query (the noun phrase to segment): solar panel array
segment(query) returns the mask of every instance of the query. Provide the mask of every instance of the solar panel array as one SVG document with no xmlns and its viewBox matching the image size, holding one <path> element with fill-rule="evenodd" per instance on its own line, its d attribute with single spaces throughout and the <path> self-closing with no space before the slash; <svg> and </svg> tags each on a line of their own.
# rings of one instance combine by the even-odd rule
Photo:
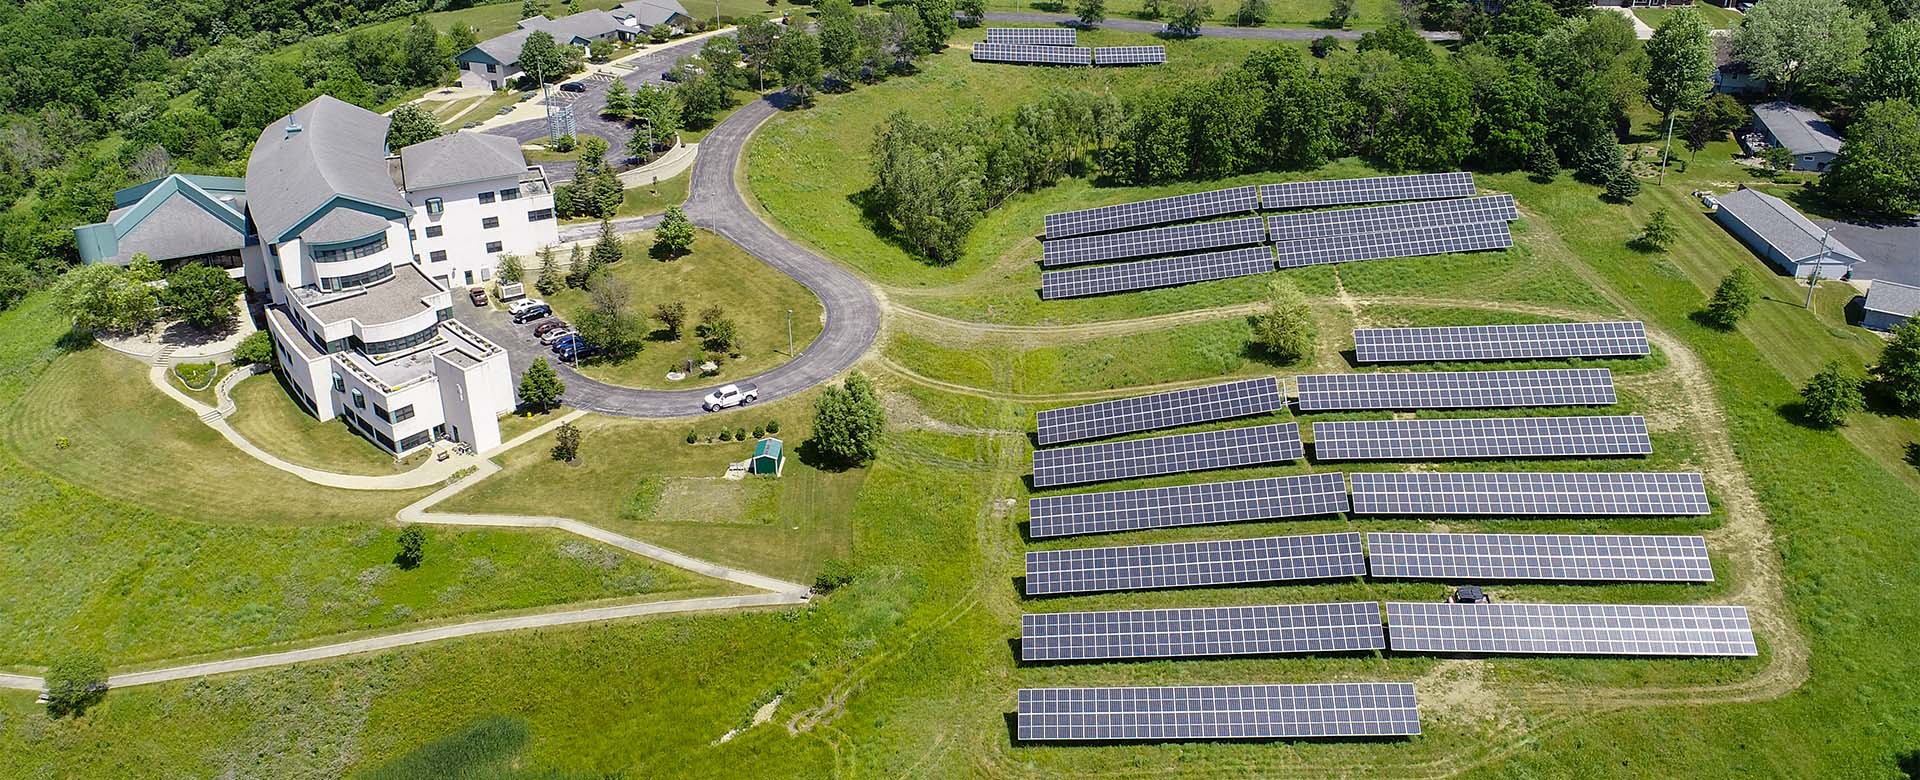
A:
<svg viewBox="0 0 1920 780">
<path fill-rule="evenodd" d="M 1712 582 L 1714 576 L 1703 537 L 1693 536 L 1489 534 L 1375 532 L 1366 535 L 1371 575 L 1377 577 L 1459 580 L 1504 580 L 1655 582 Z"/>
<path fill-rule="evenodd" d="M 1094 60 L 1096 64 L 1102 66 L 1121 65 L 1162 64 L 1166 62 L 1166 47 L 1159 45 L 1136 45 L 1130 46 L 1096 47 L 1094 51 Z"/>
<path fill-rule="evenodd" d="M 1711 509 L 1700 473 L 1656 472 L 1555 473 L 1459 472 L 1376 473 L 1352 474 L 1352 509 L 1355 514 L 1380 515 L 1487 515 L 1678 516 L 1710 514 Z"/>
<path fill-rule="evenodd" d="M 1100 266 L 1046 272 L 1042 275 L 1041 298 L 1050 300 L 1179 285 L 1265 273 L 1274 270 L 1273 254 L 1269 247 L 1262 245 L 1212 252 Z"/>
<path fill-rule="evenodd" d="M 1033 486 L 1047 487 L 1295 460 L 1304 455 L 1297 422 L 1034 451 Z"/>
<path fill-rule="evenodd" d="M 1325 534 L 1095 548 L 1035 551 L 1026 553 L 1025 593 L 1029 596 L 1254 583 L 1363 576 L 1366 570 L 1359 533 L 1348 532 Z"/>
<path fill-rule="evenodd" d="M 1044 246 L 1042 264 L 1045 268 L 1160 255 L 1183 253 L 1260 243 L 1266 240 L 1263 218 L 1255 217 L 1163 227 L 1109 234 L 1079 236 L 1048 241 Z"/>
<path fill-rule="evenodd" d="M 1293 476 L 1033 498 L 1029 503 L 1029 535 L 1038 538 L 1321 515 L 1348 511 L 1346 486 L 1341 473 L 1329 472 Z"/>
<path fill-rule="evenodd" d="M 1361 328 L 1354 331 L 1356 358 L 1359 362 L 1418 362 L 1472 360 L 1519 360 L 1585 357 L 1635 357 L 1649 355 L 1649 346 L 1643 324 L 1638 321 L 1392 328 Z"/>
<path fill-rule="evenodd" d="M 1015 734 L 1020 741 L 1255 739 L 1409 736 L 1421 733 L 1412 683 L 1321 683 L 1288 685 L 1226 685 L 1180 687 L 1058 688 L 1020 689 Z"/>
<path fill-rule="evenodd" d="M 1044 219 L 1045 236 L 1051 239 L 1185 221 L 1256 211 L 1259 207 L 1258 187 L 1246 186 L 1047 215 Z"/>
<path fill-rule="evenodd" d="M 1399 651 L 1454 653 L 1684 656 L 1753 656 L 1758 654 L 1745 606 L 1662 605 L 1412 603 L 1390 602 L 1386 603 L 1390 648 Z"/>
<path fill-rule="evenodd" d="M 1518 218 L 1517 208 L 1512 195 L 1491 196 L 1270 216 L 1268 220 L 1270 239 L 1276 242 L 1296 241 L 1352 233 L 1366 233 L 1455 224 L 1508 222 Z"/>
<path fill-rule="evenodd" d="M 1651 444 L 1643 417 L 1623 416 L 1427 419 L 1316 422 L 1313 427 L 1316 460 L 1397 460 L 1412 459 L 1617 456 L 1650 454 Z"/>
<path fill-rule="evenodd" d="M 1509 248 L 1514 244 L 1506 223 L 1480 223 L 1476 224 L 1452 224 L 1375 233 L 1354 233 L 1276 244 L 1277 267 L 1287 268 L 1388 258 L 1409 257 Z"/>
<path fill-rule="evenodd" d="M 987 28 L 985 32 L 985 42 L 990 43 L 1041 46 L 1075 46 L 1077 42 L 1077 33 L 1073 28 L 1051 27 L 1042 28 Z"/>
<path fill-rule="evenodd" d="M 1554 369 L 1544 370 L 1384 373 L 1304 375 L 1297 377 L 1300 411 L 1395 409 L 1454 409 L 1465 408 L 1612 405 L 1617 401 L 1611 373 L 1608 369 Z"/>
<path fill-rule="evenodd" d="M 1022 615 L 1021 655 L 1024 661 L 1065 661 L 1274 654 L 1352 652 L 1386 648 L 1378 601 L 1093 612 L 1039 613 Z"/>
<path fill-rule="evenodd" d="M 1092 49 L 1084 47 L 1056 46 L 1043 46 L 996 43 L 979 43 L 972 46 L 972 60 L 979 62 L 993 62 L 1023 64 L 1081 65 L 1092 65 Z"/>
<path fill-rule="evenodd" d="M 1262 210 L 1283 210 L 1357 204 L 1470 197 L 1476 194 L 1472 174 L 1467 172 L 1442 173 L 1259 185 Z"/>
<path fill-rule="evenodd" d="M 1286 407 L 1277 378 L 1269 376 L 1208 386 L 1042 411 L 1037 414 L 1038 443 L 1044 446 L 1162 428 L 1167 428 L 1271 412 Z"/>
</svg>

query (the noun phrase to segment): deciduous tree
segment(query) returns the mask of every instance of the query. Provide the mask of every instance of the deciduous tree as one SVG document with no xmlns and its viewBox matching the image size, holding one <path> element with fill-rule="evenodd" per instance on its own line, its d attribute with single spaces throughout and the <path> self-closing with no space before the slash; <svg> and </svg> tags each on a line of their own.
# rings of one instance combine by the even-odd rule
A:
<svg viewBox="0 0 1920 780">
<path fill-rule="evenodd" d="M 566 56 L 551 34 L 543 30 L 534 30 L 524 41 L 517 60 L 524 73 L 540 81 L 551 83 L 564 79 L 569 73 Z"/>
<path fill-rule="evenodd" d="M 427 539 L 424 529 L 417 524 L 410 523 L 403 528 L 397 540 L 399 550 L 394 559 L 396 564 L 403 570 L 410 570 L 416 568 L 424 561 Z"/>
<path fill-rule="evenodd" d="M 1801 388 L 1801 412 L 1807 421 L 1822 427 L 1834 427 L 1845 423 L 1846 417 L 1864 407 L 1864 397 L 1861 389 L 1862 379 L 1838 361 L 1830 361 Z"/>
<path fill-rule="evenodd" d="M 1268 309 L 1253 318 L 1253 342 L 1282 364 L 1296 363 L 1312 355 L 1315 346 L 1316 330 L 1310 307 L 1306 298 L 1294 284 L 1288 280 L 1276 278 L 1268 286 Z"/>
<path fill-rule="evenodd" d="M 668 206 L 660 224 L 656 229 L 652 253 L 657 257 L 664 259 L 678 258 L 685 255 L 690 249 L 695 237 L 693 225 L 679 206 Z"/>
<path fill-rule="evenodd" d="M 681 336 L 687 315 L 687 306 L 684 301 L 677 300 L 669 302 L 658 304 L 653 315 L 654 319 L 660 322 L 663 328 L 671 339 L 678 340 Z"/>
<path fill-rule="evenodd" d="M 791 30 L 776 43 L 773 57 L 773 64 L 787 93 L 800 100 L 802 104 L 810 105 L 821 82 L 823 70 L 822 57 L 819 38 L 803 31 Z"/>
<path fill-rule="evenodd" d="M 1731 330 L 1750 309 L 1757 296 L 1757 286 L 1750 272 L 1743 268 L 1737 268 L 1726 276 L 1716 289 L 1703 312 L 1704 319 L 1711 325 L 1723 330 Z"/>
<path fill-rule="evenodd" d="M 1911 102 L 1920 102 L 1920 19 L 1909 19 L 1880 29 L 1875 35 L 1864 59 L 1864 66 L 1858 91 L 1863 101 L 1886 100 L 1905 100 Z"/>
<path fill-rule="evenodd" d="M 1082 27 L 1092 29 L 1105 20 L 1105 9 L 1104 0 L 1076 0 L 1075 9 L 1076 18 Z"/>
<path fill-rule="evenodd" d="M 274 361 L 274 344 L 268 331 L 260 330 L 252 333 L 242 339 L 235 347 L 233 360 L 236 364 L 272 366 Z"/>
<path fill-rule="evenodd" d="M 69 652 L 56 658 L 45 675 L 47 713 L 54 718 L 78 717 L 105 697 L 108 677 L 104 663 L 94 654 L 81 652 Z"/>
<path fill-rule="evenodd" d="M 1920 318 L 1910 320 L 1896 329 L 1877 362 L 1871 368 L 1871 374 L 1889 398 L 1907 413 L 1920 413 Z"/>
<path fill-rule="evenodd" d="M 810 443 L 814 449 L 828 460 L 838 465 L 846 466 L 862 464 L 876 458 L 885 426 L 884 412 L 869 380 L 857 371 L 848 376 L 840 387 L 827 386 L 816 400 L 813 433 Z"/>
<path fill-rule="evenodd" d="M 1847 141 L 1817 186 L 1819 195 L 1849 211 L 1871 215 L 1909 216 L 1920 212 L 1920 113 L 1911 102 L 1901 100 L 1886 100 L 1866 105 L 1847 133 Z"/>
<path fill-rule="evenodd" d="M 1647 223 L 1644 227 L 1642 233 L 1631 242 L 1635 248 L 1650 252 L 1665 251 L 1678 239 L 1678 231 L 1674 223 L 1670 212 L 1664 207 L 1655 209 L 1650 215 Z"/>
<path fill-rule="evenodd" d="M 167 284 L 161 295 L 161 301 L 172 316 L 200 328 L 214 328 L 231 323 L 239 312 L 239 297 L 244 290 L 244 285 L 220 269 L 200 263 L 189 263 L 176 270 L 168 277 Z"/>
<path fill-rule="evenodd" d="M 1841 84 L 1859 71 L 1867 44 L 1868 23 L 1841 0 L 1771 0 L 1753 5 L 1732 37 L 1734 56 L 1747 63 L 1760 76 L 1790 97 L 1816 87 Z"/>
<path fill-rule="evenodd" d="M 439 123 L 431 113 L 416 104 L 408 103 L 397 108 L 391 113 L 387 137 L 387 145 L 389 149 L 396 151 L 424 141 L 439 137 L 442 133 Z"/>
<path fill-rule="evenodd" d="M 556 442 L 550 452 L 553 460 L 569 463 L 576 462 L 579 456 L 583 438 L 581 430 L 570 421 L 561 424 L 556 431 Z"/>
<path fill-rule="evenodd" d="M 1213 16 L 1213 8 L 1208 0 L 1176 0 L 1176 4 L 1174 14 L 1167 24 L 1166 31 L 1170 34 L 1182 37 L 1193 37 L 1197 36 L 1203 23 Z"/>
<path fill-rule="evenodd" d="M 138 331 L 152 324 L 158 317 L 158 297 L 154 289 L 129 277 L 121 267 L 105 264 L 89 264 L 68 271 L 54 288 L 54 295 L 77 329 L 83 331 Z"/>
</svg>

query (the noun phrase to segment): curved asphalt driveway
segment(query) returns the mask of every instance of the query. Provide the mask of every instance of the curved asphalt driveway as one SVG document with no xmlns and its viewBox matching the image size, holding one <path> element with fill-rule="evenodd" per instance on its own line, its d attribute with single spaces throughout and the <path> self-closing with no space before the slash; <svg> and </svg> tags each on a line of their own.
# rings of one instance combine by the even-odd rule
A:
<svg viewBox="0 0 1920 780">
<path fill-rule="evenodd" d="M 755 130 L 779 111 L 772 98 L 754 101 L 719 122 L 702 141 L 692 170 L 691 195 L 683 207 L 693 223 L 719 234 L 806 287 L 822 302 L 825 320 L 821 334 L 794 359 L 759 375 L 673 391 L 644 390 L 614 386 L 588 378 L 563 365 L 556 365 L 567 386 L 564 402 L 571 407 L 612 415 L 657 418 L 703 415 L 699 401 L 716 386 L 729 382 L 758 384 L 761 402 L 789 396 L 826 381 L 850 367 L 868 351 L 880 331 L 881 308 L 867 286 L 856 276 L 778 233 L 747 206 L 735 180 L 743 149 Z M 459 319 L 508 349 L 517 373 L 537 358 L 549 356 L 525 327 L 512 326 L 501 312 L 462 313 Z M 616 222 L 616 229 L 624 232 L 645 229 L 657 221 L 654 217 Z"/>
<path fill-rule="evenodd" d="M 1199 34 L 1204 37 L 1217 37 L 1274 40 L 1307 41 L 1329 36 L 1343 40 L 1358 40 L 1365 31 L 1309 28 L 1232 27 L 1202 26 Z M 1031 24 L 1055 24 L 1063 26 L 1078 26 L 1078 20 L 1071 15 L 1027 12 L 990 12 L 984 15 L 987 21 Z M 1153 34 L 1163 32 L 1166 26 L 1164 22 L 1127 19 L 1109 19 L 1098 24 L 1100 28 Z M 1420 35 L 1429 40 L 1458 40 L 1458 33 L 1422 31 Z"/>
</svg>

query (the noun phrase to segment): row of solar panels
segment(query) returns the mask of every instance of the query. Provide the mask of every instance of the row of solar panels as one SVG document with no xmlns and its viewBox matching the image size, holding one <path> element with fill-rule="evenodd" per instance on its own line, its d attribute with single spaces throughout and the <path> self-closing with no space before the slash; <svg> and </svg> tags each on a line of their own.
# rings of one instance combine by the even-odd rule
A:
<svg viewBox="0 0 1920 780">
<path fill-rule="evenodd" d="M 1357 531 L 1320 534 L 1038 551 L 1027 552 L 1024 591 L 1029 597 L 1118 591 L 1220 586 L 1372 576 L 1405 579 L 1588 582 L 1712 582 L 1714 577 L 1704 540 L 1697 536 L 1482 534 L 1369 532 L 1365 549 Z"/>
<path fill-rule="evenodd" d="M 1276 520 L 1346 513 L 1361 515 L 1577 516 L 1700 516 L 1712 512 L 1701 474 L 1674 472 L 1541 472 L 1488 472 L 1352 473 L 1351 498 L 1342 472 L 1325 473 L 1103 492 L 1036 497 L 1029 501 L 1029 537 L 1046 538 L 1238 522 Z"/>
<path fill-rule="evenodd" d="M 987 42 L 972 45 L 972 61 L 1017 64 L 1100 66 L 1163 64 L 1166 60 L 1166 47 L 1157 45 L 1143 46 L 1090 47 L 1044 45 Z"/>
<path fill-rule="evenodd" d="M 1386 682 L 1273 685 L 1222 685 L 1167 687 L 1084 688 L 1027 688 L 1018 690 L 1016 737 L 1021 741 L 1121 741 L 1386 737 L 1419 735 L 1420 725 L 1412 683 Z"/>
<path fill-rule="evenodd" d="M 1477 194 L 1472 174 L 1465 172 L 1442 173 L 1253 185 L 1047 215 L 1044 219 L 1045 237 L 1054 239 L 1267 210 L 1285 210 L 1375 203 L 1466 198 Z"/>
<path fill-rule="evenodd" d="M 1081 661 L 1383 651 L 1500 654 L 1648 656 L 1755 656 L 1757 649 L 1745 606 L 1502 603 L 1498 604 L 1386 602 L 1383 626 L 1380 602 L 1353 602 L 1090 612 L 1030 613 L 1022 616 L 1021 656 L 1027 662 Z"/>
</svg>

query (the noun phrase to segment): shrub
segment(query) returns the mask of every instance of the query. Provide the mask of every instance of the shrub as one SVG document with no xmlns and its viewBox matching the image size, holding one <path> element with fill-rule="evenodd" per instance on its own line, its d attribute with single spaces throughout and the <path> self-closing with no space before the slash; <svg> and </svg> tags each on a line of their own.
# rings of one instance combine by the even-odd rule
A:
<svg viewBox="0 0 1920 780">
<path fill-rule="evenodd" d="M 690 429 L 685 438 L 685 442 L 690 445 L 696 443 L 698 439 L 696 432 Z"/>
<path fill-rule="evenodd" d="M 418 567 L 424 561 L 424 551 L 427 539 L 424 531 L 418 524 L 407 524 L 398 537 L 399 550 L 394 560 L 403 570 L 410 570 Z"/>
<path fill-rule="evenodd" d="M 103 699 L 107 688 L 107 675 L 104 663 L 90 654 L 76 654 L 61 657 L 55 660 L 45 676 L 48 714 L 56 718 L 81 715 L 89 708 Z"/>
<path fill-rule="evenodd" d="M 766 424 L 765 428 L 768 434 L 778 434 L 780 427 L 778 420 L 769 420 Z"/>
<path fill-rule="evenodd" d="M 723 442 L 731 441 L 732 436 L 730 431 L 723 429 L 718 435 L 719 440 Z"/>
<path fill-rule="evenodd" d="M 1843 424 L 1848 415 L 1863 408 L 1862 380 L 1836 360 L 1829 362 L 1802 387 L 1801 392 L 1803 414 L 1808 421 L 1822 427 L 1833 427 Z"/>
<path fill-rule="evenodd" d="M 741 441 L 747 441 L 746 432 L 744 428 L 736 428 L 733 434 L 735 439 Z"/>
<path fill-rule="evenodd" d="M 854 579 L 854 572 L 852 566 L 844 560 L 837 558 L 831 558 L 824 562 L 822 569 L 816 576 L 813 587 L 814 591 L 821 594 L 826 594 L 852 583 Z"/>
<path fill-rule="evenodd" d="M 763 426 L 758 426 L 753 429 L 753 438 L 758 439 L 765 438 L 766 432 Z"/>
<path fill-rule="evenodd" d="M 256 331 L 241 340 L 235 349 L 233 362 L 240 365 L 272 365 L 274 357 L 274 347 L 270 334 L 266 331 Z"/>
</svg>

